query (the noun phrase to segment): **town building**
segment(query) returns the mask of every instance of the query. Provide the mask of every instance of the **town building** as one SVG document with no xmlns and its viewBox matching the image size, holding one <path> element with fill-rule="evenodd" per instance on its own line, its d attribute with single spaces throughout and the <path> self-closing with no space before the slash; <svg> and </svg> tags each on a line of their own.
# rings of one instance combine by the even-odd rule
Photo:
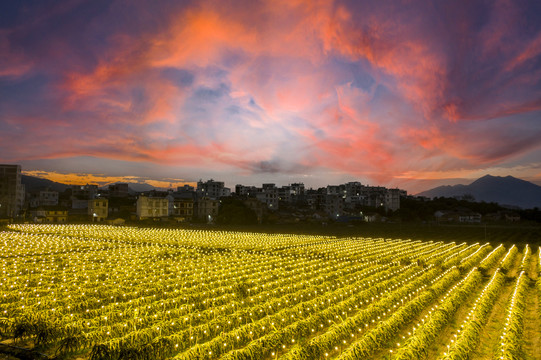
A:
<svg viewBox="0 0 541 360">
<path fill-rule="evenodd" d="M 213 223 L 218 215 L 219 207 L 219 201 L 205 197 L 198 199 L 195 208 L 195 213 L 197 218 L 202 221 L 209 223 Z"/>
<path fill-rule="evenodd" d="M 387 189 L 385 195 L 385 201 L 384 205 L 386 210 L 395 211 L 399 209 L 400 209 L 400 202 L 401 190 L 397 189 Z"/>
<path fill-rule="evenodd" d="M 68 219 L 68 209 L 60 206 L 42 206 L 30 212 L 32 218 L 35 223 L 66 223 Z"/>
<path fill-rule="evenodd" d="M 88 200 L 88 214 L 91 218 L 93 222 L 102 222 L 106 220 L 108 216 L 108 199 L 102 198 L 97 198 Z"/>
<path fill-rule="evenodd" d="M 235 187 L 235 193 L 237 196 L 246 197 L 255 197 L 259 190 L 256 186 L 246 186 L 238 184 Z"/>
<path fill-rule="evenodd" d="M 197 187 L 196 192 L 199 199 L 205 197 L 211 199 L 216 200 L 222 197 L 226 197 L 231 195 L 231 189 L 224 186 L 224 182 L 215 181 L 211 179 L 205 182 L 201 180 L 197 183 Z"/>
<path fill-rule="evenodd" d="M 169 209 L 169 200 L 164 197 L 149 197 L 142 195 L 137 199 L 136 208 L 136 214 L 138 219 L 159 218 L 168 217 Z"/>
<path fill-rule="evenodd" d="M 192 186 L 192 191 L 188 191 L 188 189 L 184 188 L 180 191 L 174 192 L 170 192 L 166 198 L 168 199 L 169 203 L 169 216 L 174 217 L 177 222 L 183 222 L 192 220 L 194 216 L 195 193 Z"/>
<path fill-rule="evenodd" d="M 265 204 L 268 209 L 273 210 L 279 210 L 279 190 L 274 183 L 266 183 L 262 184 L 262 188 L 258 189 L 255 195 L 256 199 L 260 201 L 261 203 Z"/>
<path fill-rule="evenodd" d="M 191 193 L 195 192 L 195 188 L 193 186 L 186 184 L 185 185 L 177 187 L 177 193 Z"/>
<path fill-rule="evenodd" d="M 72 185 L 70 189 L 71 189 L 71 208 L 78 210 L 87 209 L 89 204 L 88 200 L 94 199 L 98 193 L 98 185 L 92 184 L 87 184 L 85 185 Z"/>
<path fill-rule="evenodd" d="M 128 183 L 115 183 L 117 184 L 113 184 L 109 185 L 109 196 L 112 197 L 120 197 L 124 198 L 129 196 L 129 187 Z"/>
<path fill-rule="evenodd" d="M 13 218 L 18 216 L 23 208 L 25 196 L 25 189 L 23 184 L 21 184 L 21 165 L 0 164 L 0 218 Z"/>
<path fill-rule="evenodd" d="M 248 198 L 243 201 L 243 202 L 246 206 L 254 212 L 256 216 L 258 225 L 259 224 L 261 224 L 263 220 L 263 216 L 265 212 L 265 204 L 258 200 L 254 198 Z"/>
<path fill-rule="evenodd" d="M 335 194 L 330 194 L 325 197 L 325 201 L 324 210 L 327 215 L 331 218 L 335 220 L 344 215 L 344 204 L 343 197 L 339 195 Z"/>
<path fill-rule="evenodd" d="M 48 189 L 44 189 L 39 191 L 28 194 L 29 199 L 28 200 L 28 204 L 30 208 L 35 208 L 41 206 L 54 206 L 58 205 L 59 201 L 59 193 L 56 191 Z"/>
</svg>

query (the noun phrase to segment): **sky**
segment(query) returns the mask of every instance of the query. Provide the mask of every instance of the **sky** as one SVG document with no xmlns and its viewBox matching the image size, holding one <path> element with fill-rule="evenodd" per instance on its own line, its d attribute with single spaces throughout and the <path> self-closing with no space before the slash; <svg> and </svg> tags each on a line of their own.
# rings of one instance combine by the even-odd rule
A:
<svg viewBox="0 0 541 360">
<path fill-rule="evenodd" d="M 3 1 L 0 6 L 0 163 L 20 163 L 24 173 L 67 183 L 139 182 L 167 188 L 209 179 L 224 181 L 227 186 L 302 183 L 309 188 L 351 181 L 404 189 L 413 194 L 441 184 L 468 183 L 484 175 L 515 176 L 541 185 L 541 2 L 537 0 L 444 1 L 386 0 L 363 1 L 303 0 L 242 1 L 40 0 L 32 1 Z"/>
</svg>

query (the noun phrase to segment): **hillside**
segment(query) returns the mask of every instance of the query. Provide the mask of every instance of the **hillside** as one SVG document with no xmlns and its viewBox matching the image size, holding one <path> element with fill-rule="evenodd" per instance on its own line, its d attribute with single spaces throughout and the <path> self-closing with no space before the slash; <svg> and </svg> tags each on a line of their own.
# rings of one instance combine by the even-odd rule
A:
<svg viewBox="0 0 541 360">
<path fill-rule="evenodd" d="M 50 180 L 26 175 L 21 175 L 21 182 L 25 187 L 25 192 L 32 192 L 42 190 L 49 188 L 49 189 L 54 191 L 61 192 L 65 191 L 69 186 L 69 185 L 64 184 L 56 182 Z"/>
<path fill-rule="evenodd" d="M 486 175 L 467 185 L 440 186 L 417 194 L 419 196 L 423 196 L 431 198 L 438 197 L 454 197 L 468 195 L 472 195 L 476 201 L 495 202 L 504 205 L 518 206 L 525 209 L 537 207 L 541 209 L 541 187 L 530 182 L 510 176 L 503 177 Z"/>
<path fill-rule="evenodd" d="M 26 175 L 22 175 L 21 183 L 25 185 L 25 191 L 29 192 L 33 192 L 46 189 L 48 188 L 52 190 L 57 191 L 61 193 L 71 186 L 66 184 L 55 182 L 50 180 Z M 129 189 L 130 193 L 135 194 L 135 193 L 149 191 L 156 188 L 148 184 L 142 183 L 129 183 Z M 105 189 L 109 186 L 104 186 Z"/>
</svg>

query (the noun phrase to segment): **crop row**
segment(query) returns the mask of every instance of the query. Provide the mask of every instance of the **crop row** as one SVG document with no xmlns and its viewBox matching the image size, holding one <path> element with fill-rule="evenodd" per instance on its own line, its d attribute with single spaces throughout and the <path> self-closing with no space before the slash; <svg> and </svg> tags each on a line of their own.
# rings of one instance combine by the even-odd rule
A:
<svg viewBox="0 0 541 360">
<path fill-rule="evenodd" d="M 449 297 L 459 289 L 445 295 L 454 284 L 461 289 L 474 275 L 467 275 L 470 269 L 483 263 L 489 269 L 506 250 L 501 247 L 492 252 L 488 245 L 363 238 L 344 238 L 190 230 L 120 228 L 105 226 L 71 225 L 26 225 L 12 225 L 12 231 L 0 232 L 0 337 L 31 340 L 42 348 L 67 356 L 72 352 L 85 353 L 93 359 L 161 359 L 172 357 L 177 359 L 212 358 L 234 359 L 282 356 L 287 359 L 313 359 L 337 355 L 337 348 L 346 349 L 343 356 L 367 342 L 369 351 L 382 344 L 368 341 L 373 338 L 388 341 L 418 313 L 443 296 Z"/>
</svg>

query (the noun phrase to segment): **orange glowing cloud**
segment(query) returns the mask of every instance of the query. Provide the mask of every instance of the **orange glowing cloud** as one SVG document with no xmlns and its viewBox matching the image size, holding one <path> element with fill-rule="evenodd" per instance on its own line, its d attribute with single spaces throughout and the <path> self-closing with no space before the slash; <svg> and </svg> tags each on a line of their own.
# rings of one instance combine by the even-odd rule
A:
<svg viewBox="0 0 541 360">
<path fill-rule="evenodd" d="M 73 185 L 96 184 L 100 186 L 121 182 L 124 183 L 144 183 L 159 188 L 172 188 L 181 187 L 185 185 L 194 186 L 198 185 L 194 182 L 188 182 L 182 179 L 164 178 L 166 179 L 154 179 L 145 177 L 131 176 L 109 176 L 102 174 L 76 173 L 64 173 L 44 171 L 38 171 L 21 171 L 24 175 L 42 178 L 68 185 Z"/>
</svg>

